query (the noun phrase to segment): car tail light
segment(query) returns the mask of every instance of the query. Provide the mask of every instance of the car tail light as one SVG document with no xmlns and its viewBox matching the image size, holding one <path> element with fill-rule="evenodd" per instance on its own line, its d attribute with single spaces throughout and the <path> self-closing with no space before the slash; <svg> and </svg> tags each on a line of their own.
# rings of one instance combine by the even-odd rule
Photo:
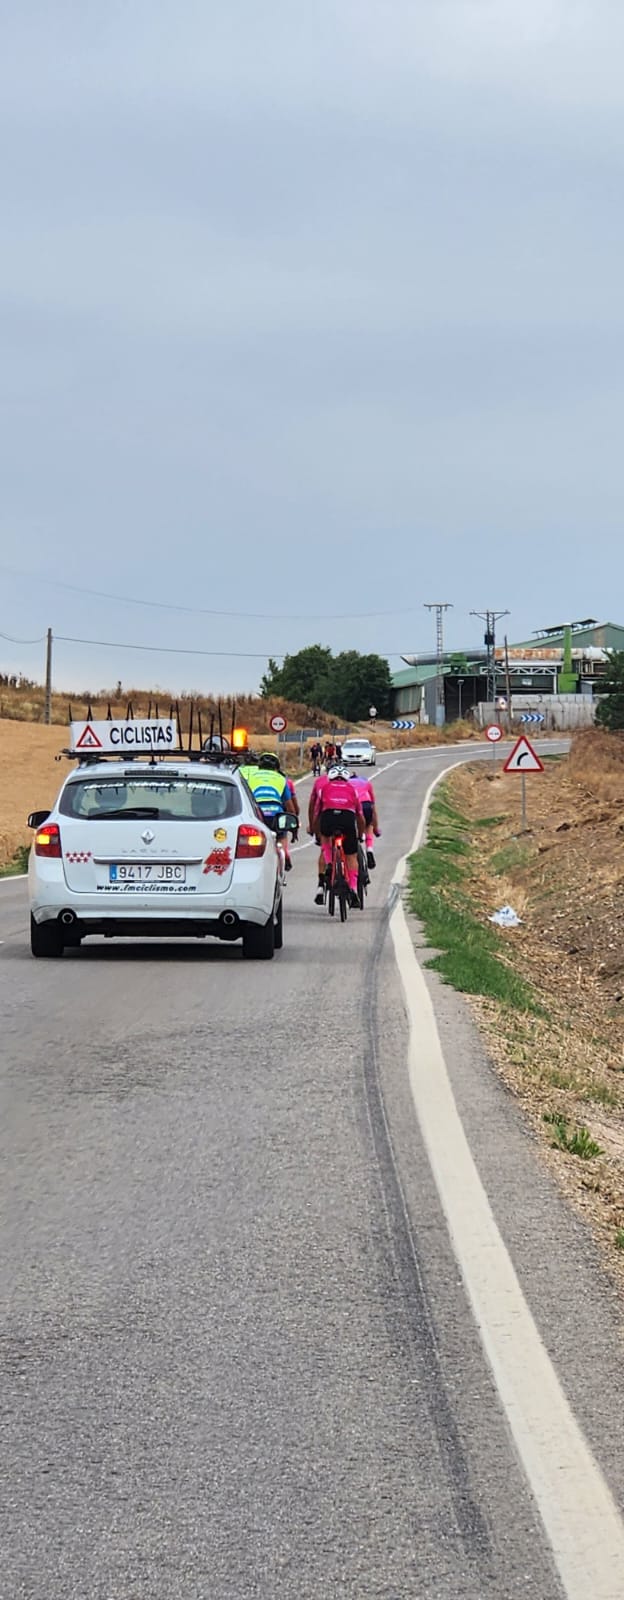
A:
<svg viewBox="0 0 624 1600">
<path fill-rule="evenodd" d="M 50 858 L 62 858 L 62 852 L 60 830 L 57 824 L 46 824 L 35 833 L 34 848 L 35 855 Z"/>
<path fill-rule="evenodd" d="M 266 835 L 253 825 L 244 824 L 239 826 L 236 851 L 236 859 L 247 859 L 260 857 L 265 853 L 267 841 Z"/>
</svg>

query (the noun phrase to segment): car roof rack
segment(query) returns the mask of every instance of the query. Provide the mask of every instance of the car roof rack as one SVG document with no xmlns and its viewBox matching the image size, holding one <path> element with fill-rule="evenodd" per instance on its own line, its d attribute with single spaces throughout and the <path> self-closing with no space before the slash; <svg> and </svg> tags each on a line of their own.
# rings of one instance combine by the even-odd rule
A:
<svg viewBox="0 0 624 1600">
<path fill-rule="evenodd" d="M 149 745 L 140 751 L 123 748 L 65 747 L 57 754 L 56 761 L 64 757 L 77 762 L 79 767 L 86 768 L 109 762 L 126 765 L 133 762 L 154 767 L 165 761 L 195 761 L 214 767 L 228 768 L 232 771 L 245 764 L 252 764 L 258 757 L 247 745 L 242 749 L 232 748 L 236 723 L 236 701 L 231 704 L 231 728 L 228 736 L 223 731 L 223 709 L 219 699 L 216 713 L 212 711 L 208 730 L 204 727 L 200 708 L 193 700 L 189 701 L 188 731 L 184 735 L 179 701 L 171 702 L 168 715 L 162 717 L 158 702 L 150 700 L 146 717 L 136 717 L 132 702 L 128 700 L 124 719 L 115 719 L 109 700 L 105 720 L 93 714 L 92 703 L 88 701 L 84 718 L 76 720 L 71 703 L 67 708 L 70 727 L 84 724 L 94 739 L 98 737 L 93 727 L 94 723 L 175 723 L 177 734 L 177 745 L 156 749 Z"/>
</svg>

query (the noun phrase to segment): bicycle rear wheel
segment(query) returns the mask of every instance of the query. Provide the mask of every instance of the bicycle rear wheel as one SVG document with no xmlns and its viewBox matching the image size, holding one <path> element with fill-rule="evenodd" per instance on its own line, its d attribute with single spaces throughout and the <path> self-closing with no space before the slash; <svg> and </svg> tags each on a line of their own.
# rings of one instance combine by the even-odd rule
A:
<svg viewBox="0 0 624 1600">
<path fill-rule="evenodd" d="M 357 890 L 360 909 L 364 910 L 365 897 L 368 887 L 370 881 L 366 859 L 360 846 L 358 850 L 358 883 Z"/>
<path fill-rule="evenodd" d="M 341 863 L 337 863 L 335 878 L 335 893 L 339 901 L 340 917 L 341 922 L 347 921 L 349 891 L 344 869 Z"/>
</svg>

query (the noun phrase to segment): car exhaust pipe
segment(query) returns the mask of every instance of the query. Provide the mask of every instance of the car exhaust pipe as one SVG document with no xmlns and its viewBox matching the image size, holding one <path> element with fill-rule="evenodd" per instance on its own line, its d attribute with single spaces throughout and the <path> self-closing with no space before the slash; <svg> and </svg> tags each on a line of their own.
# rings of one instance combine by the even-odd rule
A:
<svg viewBox="0 0 624 1600">
<path fill-rule="evenodd" d="M 231 911 L 227 911 L 222 914 L 221 922 L 222 921 L 224 927 L 231 928 L 237 925 L 239 921 L 238 915 Z"/>
<path fill-rule="evenodd" d="M 59 920 L 65 926 L 72 926 L 76 923 L 77 919 L 76 913 L 70 909 L 65 909 L 60 913 Z"/>
</svg>

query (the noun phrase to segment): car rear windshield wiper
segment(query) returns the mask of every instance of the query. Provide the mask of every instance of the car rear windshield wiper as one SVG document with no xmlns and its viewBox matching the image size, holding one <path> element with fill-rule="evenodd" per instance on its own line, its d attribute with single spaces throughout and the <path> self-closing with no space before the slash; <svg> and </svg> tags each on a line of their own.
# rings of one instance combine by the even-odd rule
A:
<svg viewBox="0 0 624 1600">
<path fill-rule="evenodd" d="M 99 812 L 94 812 L 89 820 L 102 820 L 123 818 L 133 820 L 141 820 L 158 818 L 160 814 L 159 807 L 141 806 L 131 808 L 122 808 Z"/>
</svg>

